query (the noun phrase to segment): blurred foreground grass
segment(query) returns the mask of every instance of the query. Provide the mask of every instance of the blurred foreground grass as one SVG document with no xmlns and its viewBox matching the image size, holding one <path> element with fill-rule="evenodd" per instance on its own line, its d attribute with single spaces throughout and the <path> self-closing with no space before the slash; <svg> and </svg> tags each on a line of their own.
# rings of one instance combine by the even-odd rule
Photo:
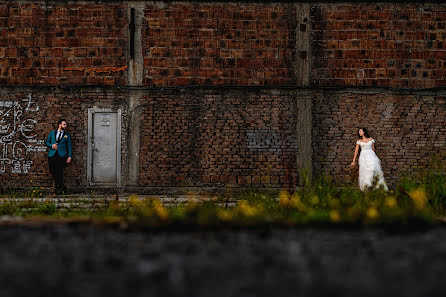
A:
<svg viewBox="0 0 446 297">
<path fill-rule="evenodd" d="M 311 225 L 336 226 L 404 225 L 409 223 L 434 224 L 446 216 L 446 177 L 444 161 L 438 159 L 434 166 L 421 170 L 419 174 L 401 178 L 394 188 L 387 192 L 379 188 L 363 193 L 355 188 L 337 187 L 329 177 L 323 176 L 311 181 L 308 174 L 302 172 L 303 186 L 293 192 L 284 191 L 264 193 L 254 192 L 243 194 L 237 197 L 236 207 L 219 207 L 215 202 L 225 203 L 225 198 L 219 198 L 213 202 L 188 203 L 166 208 L 159 199 L 140 200 L 137 196 L 130 196 L 127 203 L 116 201 L 110 202 L 106 208 L 97 210 L 61 209 L 51 202 L 37 202 L 35 198 L 41 196 L 39 189 L 34 189 L 26 199 L 0 203 L 0 215 L 11 215 L 29 218 L 65 218 L 87 222 L 100 222 L 106 224 L 119 224 L 127 227 L 148 228 L 166 226 L 194 226 L 207 227 L 230 226 L 234 227 L 251 226 L 290 226 Z"/>
</svg>

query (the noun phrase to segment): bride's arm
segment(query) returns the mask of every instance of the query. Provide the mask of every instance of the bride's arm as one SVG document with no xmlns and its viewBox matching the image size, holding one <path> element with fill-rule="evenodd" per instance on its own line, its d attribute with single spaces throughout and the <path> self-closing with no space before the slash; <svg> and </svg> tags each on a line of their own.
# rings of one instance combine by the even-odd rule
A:
<svg viewBox="0 0 446 297">
<path fill-rule="evenodd" d="M 354 155 L 353 162 L 352 160 L 351 167 L 354 167 L 357 155 L 359 148 L 359 144 L 356 144 Z"/>
<path fill-rule="evenodd" d="M 375 150 L 374 141 L 372 144 L 372 149 L 375 153 Z"/>
</svg>

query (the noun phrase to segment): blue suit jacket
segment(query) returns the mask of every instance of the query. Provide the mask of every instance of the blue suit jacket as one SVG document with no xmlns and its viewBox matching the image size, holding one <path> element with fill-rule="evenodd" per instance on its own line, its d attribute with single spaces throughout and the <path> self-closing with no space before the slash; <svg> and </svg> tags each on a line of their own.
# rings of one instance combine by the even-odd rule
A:
<svg viewBox="0 0 446 297">
<path fill-rule="evenodd" d="M 60 157 L 65 157 L 63 158 L 69 157 L 71 158 L 72 153 L 71 142 L 71 138 L 69 134 L 65 132 L 61 140 L 58 145 L 57 150 L 52 149 L 52 145 L 57 143 L 56 140 L 56 130 L 52 130 L 49 134 L 46 141 L 46 144 L 49 148 L 48 157 L 53 157 L 56 153 L 57 152 Z"/>
</svg>

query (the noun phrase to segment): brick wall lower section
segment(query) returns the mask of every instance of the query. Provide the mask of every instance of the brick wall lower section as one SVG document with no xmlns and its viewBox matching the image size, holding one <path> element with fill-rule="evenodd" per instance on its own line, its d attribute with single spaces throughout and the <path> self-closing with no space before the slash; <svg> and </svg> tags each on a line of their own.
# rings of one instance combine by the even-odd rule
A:
<svg viewBox="0 0 446 297">
<path fill-rule="evenodd" d="M 250 187 L 292 187 L 298 184 L 297 159 L 300 155 L 297 142 L 299 130 L 296 118 L 300 95 L 293 90 L 268 90 L 186 89 L 166 90 L 148 90 L 140 99 L 141 120 L 140 131 L 139 187 L 201 186 Z M 358 168 L 349 169 L 355 147 L 357 128 L 366 126 L 376 141 L 376 152 L 382 163 L 386 180 L 391 185 L 404 173 L 415 173 L 417 168 L 426 166 L 432 153 L 446 154 L 446 94 L 423 91 L 413 92 L 350 89 L 346 91 L 333 89 L 324 91 L 316 90 L 304 94 L 313 97 L 312 116 L 313 169 L 317 175 L 322 172 L 331 175 L 339 184 L 356 186 Z M 68 130 L 73 140 L 73 162 L 66 170 L 66 182 L 70 188 L 86 186 L 87 154 L 88 108 L 119 108 L 123 109 L 122 144 L 122 180 L 125 187 L 129 157 L 127 151 L 128 120 L 127 101 L 130 91 L 109 90 L 101 88 L 27 88 L 9 87 L 0 89 L 0 182 L 3 188 L 42 186 L 47 187 L 52 184 L 46 158 L 47 150 L 44 143 L 47 135 L 59 118 L 64 117 L 68 120 Z"/>
<path fill-rule="evenodd" d="M 394 3 L 369 4 L 345 3 L 343 4 L 324 4 L 316 5 L 311 9 L 313 61 L 312 84 L 316 86 L 381 86 L 403 88 L 424 88 L 446 86 L 446 4 L 428 4 L 418 5 L 414 3 L 404 4 Z"/>
<path fill-rule="evenodd" d="M 341 184 L 357 184 L 358 168 L 350 169 L 349 165 L 352 161 L 359 127 L 366 127 L 375 141 L 376 152 L 381 161 L 385 177 L 388 183 L 393 184 L 404 173 L 414 173 L 418 168 L 422 168 L 428 164 L 432 154 L 446 155 L 446 95 L 410 94 L 398 94 L 378 92 L 370 94 L 337 91 L 327 91 L 324 95 L 315 97 L 313 104 L 313 165 L 316 172 L 324 172 L 330 175 Z"/>
<path fill-rule="evenodd" d="M 27 2 L 21 3 L 0 1 L 0 85 L 86 85 L 91 84 L 122 85 L 126 83 L 124 73 L 127 67 L 126 54 L 126 27 L 128 23 L 126 12 L 126 6 L 122 4 L 96 3 L 47 3 L 43 5 L 39 2 Z"/>
<path fill-rule="evenodd" d="M 127 116 L 126 111 L 125 93 L 120 92 L 86 88 L 64 89 L 52 88 L 44 90 L 35 88 L 5 88 L 0 90 L 0 180 L 1 188 L 11 188 L 50 187 L 53 182 L 48 168 L 47 157 L 47 149 L 45 143 L 48 132 L 57 127 L 57 120 L 63 117 L 67 119 L 68 123 L 67 131 L 72 136 L 73 162 L 65 169 L 65 181 L 70 188 L 86 185 L 88 119 L 87 121 L 88 109 L 94 106 L 99 107 L 121 107 L 124 111 L 124 120 Z M 127 174 L 126 165 L 126 138 L 123 137 L 122 151 L 123 177 Z M 126 131 L 126 121 L 123 120 L 123 131 Z"/>
<path fill-rule="evenodd" d="M 216 186 L 239 187 L 291 187 L 296 185 L 298 173 L 296 166 L 297 147 L 296 134 L 296 101 L 294 95 L 285 93 L 281 94 L 228 91 L 221 92 L 194 92 L 162 93 L 145 96 L 142 100 L 143 105 L 141 123 L 140 178 L 140 186 Z"/>
<path fill-rule="evenodd" d="M 295 44 L 296 11 L 292 4 L 282 3 L 236 3 L 218 3 L 212 4 L 189 3 L 163 5 L 146 5 L 142 31 L 144 64 L 144 85 L 174 85 L 290 85 L 294 82 L 293 65 L 293 51 Z"/>
</svg>

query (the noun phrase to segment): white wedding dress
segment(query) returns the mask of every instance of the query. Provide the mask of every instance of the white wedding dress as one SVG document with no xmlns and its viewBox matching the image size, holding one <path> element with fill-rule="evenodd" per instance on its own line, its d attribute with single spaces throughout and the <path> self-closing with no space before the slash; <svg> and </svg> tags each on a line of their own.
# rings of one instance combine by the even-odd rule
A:
<svg viewBox="0 0 446 297">
<path fill-rule="evenodd" d="M 371 187 L 372 187 L 374 181 L 376 178 L 376 188 L 379 188 L 381 185 L 387 192 L 388 188 L 385 182 L 380 160 L 372 149 L 372 145 L 375 141 L 373 139 L 368 142 L 363 142 L 358 140 L 356 143 L 361 146 L 361 150 L 360 155 L 358 160 L 359 166 L 359 186 L 362 192 L 364 191 Z"/>
</svg>

